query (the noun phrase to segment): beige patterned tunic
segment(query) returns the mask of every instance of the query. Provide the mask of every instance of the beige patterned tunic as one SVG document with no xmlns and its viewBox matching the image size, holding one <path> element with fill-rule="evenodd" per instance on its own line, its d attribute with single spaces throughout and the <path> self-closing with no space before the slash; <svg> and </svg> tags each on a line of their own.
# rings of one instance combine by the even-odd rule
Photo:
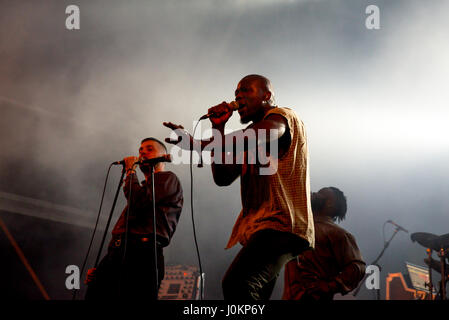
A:
<svg viewBox="0 0 449 320">
<path fill-rule="evenodd" d="M 230 248 L 239 242 L 244 246 L 250 237 L 256 232 L 265 229 L 272 229 L 295 234 L 309 242 L 310 247 L 314 247 L 314 227 L 310 199 L 309 161 L 306 134 L 303 122 L 297 116 L 294 111 L 288 108 L 275 107 L 267 112 L 264 119 L 273 114 L 278 114 L 284 117 L 287 121 L 291 139 L 291 143 L 289 148 L 282 158 L 276 159 L 273 155 L 269 156 L 270 161 L 277 161 L 277 171 L 271 175 L 260 175 L 260 165 L 246 163 L 242 165 L 241 180 L 241 186 L 242 210 L 235 224 L 226 248 Z"/>
</svg>

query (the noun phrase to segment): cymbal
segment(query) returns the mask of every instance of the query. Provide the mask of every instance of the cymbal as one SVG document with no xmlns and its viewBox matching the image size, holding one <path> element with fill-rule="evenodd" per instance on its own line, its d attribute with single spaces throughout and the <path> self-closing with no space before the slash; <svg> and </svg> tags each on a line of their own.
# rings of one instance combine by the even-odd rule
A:
<svg viewBox="0 0 449 320">
<path fill-rule="evenodd" d="M 420 232 L 415 233 L 411 234 L 411 239 L 414 243 L 415 241 L 417 242 L 421 245 L 427 248 L 431 248 L 431 249 L 435 250 L 433 241 L 438 238 L 438 236 L 430 233 Z M 436 249 L 438 251 L 439 249 L 440 248 Z"/>
<path fill-rule="evenodd" d="M 442 247 L 444 249 L 449 248 L 449 233 L 441 236 L 439 236 L 429 233 L 422 232 L 418 232 L 411 235 L 411 239 L 413 242 L 417 242 L 421 245 L 427 248 L 429 248 L 435 251 L 439 251 Z"/>
<path fill-rule="evenodd" d="M 448 248 L 449 248 L 449 233 L 447 234 L 442 235 L 436 240 L 435 241 L 435 245 L 439 247 L 440 249 L 443 248 L 444 250 Z"/>
</svg>

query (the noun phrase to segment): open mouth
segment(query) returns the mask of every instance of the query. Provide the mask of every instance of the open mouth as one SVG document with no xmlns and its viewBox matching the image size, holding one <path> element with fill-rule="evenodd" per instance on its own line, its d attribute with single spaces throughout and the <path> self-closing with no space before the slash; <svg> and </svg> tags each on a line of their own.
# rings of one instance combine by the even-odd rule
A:
<svg viewBox="0 0 449 320">
<path fill-rule="evenodd" d="M 245 110 L 246 106 L 246 104 L 239 104 L 238 112 L 240 113 Z"/>
</svg>

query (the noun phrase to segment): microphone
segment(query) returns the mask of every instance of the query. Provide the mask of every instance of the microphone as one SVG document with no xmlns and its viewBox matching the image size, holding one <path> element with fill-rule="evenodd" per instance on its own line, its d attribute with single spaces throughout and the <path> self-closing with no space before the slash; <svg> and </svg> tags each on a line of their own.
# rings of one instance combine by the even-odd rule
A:
<svg viewBox="0 0 449 320">
<path fill-rule="evenodd" d="M 234 111 L 238 110 L 239 106 L 237 102 L 235 101 L 233 101 L 228 104 L 231 108 Z M 210 116 L 217 116 L 217 114 L 213 112 L 211 112 L 204 115 L 199 119 L 202 120 L 212 117 Z"/>
<path fill-rule="evenodd" d="M 145 159 L 135 162 L 135 164 L 149 164 L 154 165 L 161 162 L 170 162 L 172 161 L 171 156 L 170 154 L 163 154 L 162 156 L 149 159 Z M 119 161 L 117 161 L 112 163 L 112 165 L 125 165 L 125 161 L 123 160 Z"/>
<path fill-rule="evenodd" d="M 162 156 L 149 159 L 144 159 L 137 162 L 135 163 L 140 164 L 146 164 L 155 165 L 161 162 L 172 162 L 171 155 L 169 154 L 163 154 Z"/>
<path fill-rule="evenodd" d="M 400 230 L 405 231 L 403 232 L 409 233 L 408 230 L 407 230 L 401 226 L 397 224 L 391 220 L 388 220 L 387 223 L 390 223 Z"/>
</svg>

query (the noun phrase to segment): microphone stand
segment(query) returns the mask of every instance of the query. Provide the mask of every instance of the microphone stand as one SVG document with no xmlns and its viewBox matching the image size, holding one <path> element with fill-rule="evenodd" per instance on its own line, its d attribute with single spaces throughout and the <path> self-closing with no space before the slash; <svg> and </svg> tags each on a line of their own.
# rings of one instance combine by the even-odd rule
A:
<svg viewBox="0 0 449 320">
<path fill-rule="evenodd" d="M 395 230 L 393 234 L 390 239 L 386 242 L 384 243 L 384 247 L 378 256 L 370 265 L 375 265 L 379 267 L 379 270 L 381 270 L 381 268 L 379 264 L 376 263 L 380 260 L 380 259 L 389 245 L 392 240 L 399 230 L 399 228 L 395 226 Z M 364 277 L 362 280 L 356 290 L 354 291 L 353 296 L 356 296 L 361 288 L 362 285 L 367 277 L 367 275 L 366 273 Z M 376 289 L 376 299 L 379 300 L 380 300 L 380 288 L 378 289 Z"/>
<path fill-rule="evenodd" d="M 156 290 L 155 295 L 155 300 L 159 299 L 158 298 L 158 290 L 159 286 L 158 277 L 157 248 L 156 235 L 156 216 L 155 195 L 154 173 L 154 168 L 155 164 L 152 163 L 150 164 L 151 170 L 151 178 L 152 198 L 153 220 L 153 235 L 154 255 L 154 259 L 155 281 L 155 285 L 156 283 L 155 290 Z"/>
<path fill-rule="evenodd" d="M 154 168 L 155 164 L 150 163 L 151 171 L 151 178 L 152 186 L 151 184 L 152 192 L 153 214 L 153 234 L 154 254 L 155 274 L 155 278 L 156 288 L 155 286 L 156 294 L 156 301 L 158 297 L 158 289 L 159 285 L 158 280 L 157 254 L 156 229 L 156 216 L 155 197 L 154 174 Z M 97 257 L 93 268 L 97 268 L 99 260 L 101 256 L 102 249 L 104 245 L 105 239 L 107 235 L 109 226 L 111 221 L 116 204 L 121 187 L 123 183 L 125 172 L 125 167 L 123 167 L 118 187 L 116 192 L 111 210 L 109 216 L 105 229 L 102 239 Z"/>
<path fill-rule="evenodd" d="M 109 216 L 104 232 L 98 253 L 96 259 L 94 266 L 94 268 L 97 268 L 98 263 L 101 256 L 102 249 L 104 245 L 105 239 L 107 235 L 109 226 L 111 221 L 116 204 L 117 200 L 121 187 L 123 183 L 125 171 L 125 166 L 123 166 L 121 175 L 118 187 L 117 188 L 112 207 Z"/>
<path fill-rule="evenodd" d="M 432 273 L 432 269 L 431 265 L 432 261 L 432 249 L 428 248 L 427 249 L 428 256 L 429 262 L 428 270 L 429 274 L 429 282 L 425 284 L 429 289 L 429 294 L 428 298 L 429 300 L 433 300 L 433 292 Z"/>
<path fill-rule="evenodd" d="M 441 248 L 438 254 L 440 258 L 441 268 L 441 279 L 440 283 L 441 287 L 440 292 L 441 300 L 445 300 L 447 299 L 446 294 L 446 283 L 447 279 L 446 274 L 445 252 L 444 248 Z"/>
</svg>

